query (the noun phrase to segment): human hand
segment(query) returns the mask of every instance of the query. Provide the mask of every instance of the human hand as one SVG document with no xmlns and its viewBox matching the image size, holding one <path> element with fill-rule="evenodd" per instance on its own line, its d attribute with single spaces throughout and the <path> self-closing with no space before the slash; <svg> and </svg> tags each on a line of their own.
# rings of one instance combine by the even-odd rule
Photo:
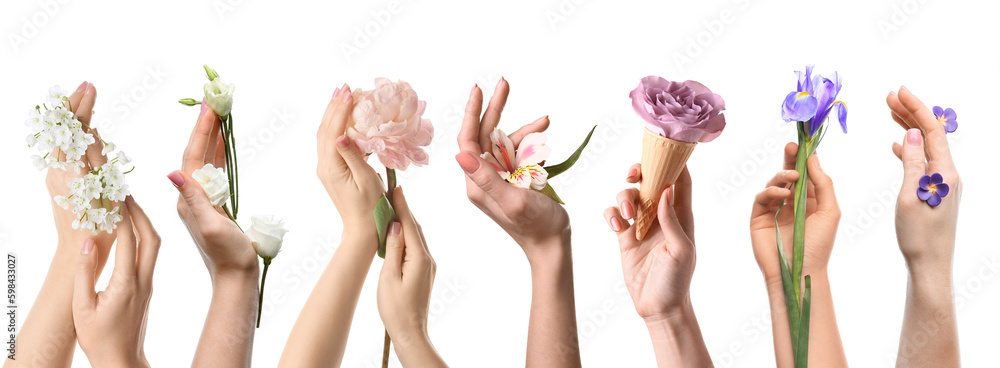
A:
<svg viewBox="0 0 1000 368">
<path fill-rule="evenodd" d="M 95 279 L 99 274 L 94 240 L 85 239 L 78 263 L 73 301 L 73 319 L 80 347 L 86 354 L 91 364 L 98 367 L 150 367 L 145 357 L 143 344 L 149 303 L 151 297 L 153 272 L 161 240 L 144 212 L 129 195 L 121 208 L 123 219 L 118 226 L 115 267 L 107 289 L 98 293 L 94 291 Z"/>
<path fill-rule="evenodd" d="M 788 142 L 784 151 L 784 169 L 776 174 L 767 184 L 767 188 L 757 194 L 751 215 L 750 226 L 754 255 L 768 285 L 782 286 L 775 230 L 776 223 L 780 231 L 787 256 L 792 254 L 794 217 L 793 194 L 788 185 L 795 182 L 800 174 L 794 170 L 798 144 Z M 832 250 L 841 214 L 834 191 L 832 179 L 821 168 L 817 153 L 807 159 L 808 181 L 807 189 L 805 249 L 802 275 L 825 274 Z M 775 216 L 779 206 L 787 200 L 776 221 Z"/>
<path fill-rule="evenodd" d="M 251 274 L 255 280 L 258 271 L 258 262 L 256 253 L 249 239 L 233 221 L 221 210 L 212 205 L 200 184 L 191 177 L 191 173 L 209 163 L 219 168 L 226 168 L 225 149 L 220 131 L 220 121 L 212 109 L 203 101 L 201 105 L 201 114 L 194 128 L 183 157 L 182 170 L 171 172 L 167 176 L 180 193 L 177 205 L 177 211 L 195 242 L 214 282 L 220 276 L 237 276 L 242 280 Z"/>
<path fill-rule="evenodd" d="M 483 99 L 482 92 L 476 85 L 472 90 L 466 109 L 463 125 L 458 137 L 458 143 L 462 152 L 455 157 L 466 174 L 467 195 L 471 202 L 503 228 L 522 248 L 530 261 L 541 255 L 554 251 L 561 252 L 567 250 L 570 227 L 568 215 L 563 207 L 548 197 L 534 190 L 516 188 L 500 177 L 490 164 L 480 157 L 482 153 L 491 150 L 490 135 L 497 126 L 509 93 L 509 84 L 501 78 L 485 112 L 481 115 Z M 544 131 L 550 123 L 546 115 L 508 135 L 516 148 L 529 133 Z"/>
<path fill-rule="evenodd" d="M 317 133 L 317 146 L 318 160 L 317 175 L 334 203 L 344 223 L 345 233 L 351 230 L 350 236 L 376 237 L 375 223 L 372 218 L 372 212 L 378 200 L 384 192 L 382 181 L 363 156 L 352 140 L 345 135 L 354 104 L 349 86 L 345 84 L 334 93 Z"/>
<path fill-rule="evenodd" d="M 914 95 L 904 87 L 897 93 L 891 92 L 887 97 L 887 103 L 891 110 L 893 119 L 907 131 L 903 145 L 893 143 L 893 151 L 902 162 L 904 171 L 902 184 L 896 205 L 896 234 L 900 249 L 910 270 L 929 268 L 929 272 L 946 271 L 949 275 L 954 251 L 958 213 L 962 190 L 961 180 L 951 156 L 945 130 L 930 110 Z M 920 177 L 939 172 L 950 189 L 938 206 L 932 207 L 917 197 Z"/>
<path fill-rule="evenodd" d="M 427 332 L 427 323 L 431 291 L 436 271 L 436 265 L 427 247 L 421 227 L 410 212 L 402 188 L 397 187 L 394 192 L 393 199 L 398 222 L 392 222 L 388 230 L 385 261 L 379 278 L 377 300 L 379 312 L 388 333 L 394 343 L 396 352 L 404 366 L 414 365 L 427 366 L 419 363 L 428 361 L 420 356 L 437 356 Z"/>
<path fill-rule="evenodd" d="M 657 215 L 659 226 L 653 226 L 644 240 L 636 240 L 634 227 L 628 220 L 634 220 L 636 204 L 639 200 L 639 191 L 635 188 L 626 189 L 617 195 L 619 206 L 606 208 L 604 215 L 610 227 L 618 236 L 626 285 L 639 315 L 648 322 L 660 321 L 678 313 L 684 308 L 690 307 L 689 290 L 694 270 L 696 257 L 694 237 L 694 225 L 691 201 L 692 180 L 686 166 L 675 184 L 662 192 Z M 626 181 L 633 184 L 641 181 L 641 171 L 639 163 L 630 168 Z"/>
<path fill-rule="evenodd" d="M 78 171 L 71 169 L 64 170 L 52 168 L 47 169 L 46 184 L 50 198 L 69 195 L 68 183 L 77 178 L 82 178 L 88 171 L 98 168 L 107 162 L 107 158 L 102 154 L 103 146 L 97 132 L 89 128 L 97 94 L 96 88 L 90 83 L 85 81 L 68 98 L 71 109 L 83 126 L 84 131 L 95 135 L 95 142 L 88 147 L 85 155 L 80 158 L 86 165 Z M 51 202 L 60 248 L 68 254 L 76 254 L 79 250 L 79 246 L 87 239 L 92 239 L 95 243 L 98 273 L 103 269 L 116 236 L 114 230 L 111 234 L 103 232 L 93 237 L 89 230 L 74 230 L 72 224 L 77 218 L 75 214 L 61 207 L 53 201 Z M 65 159 L 65 154 L 56 149 L 52 154 Z M 113 202 L 110 208 L 114 208 L 119 203 Z"/>
</svg>

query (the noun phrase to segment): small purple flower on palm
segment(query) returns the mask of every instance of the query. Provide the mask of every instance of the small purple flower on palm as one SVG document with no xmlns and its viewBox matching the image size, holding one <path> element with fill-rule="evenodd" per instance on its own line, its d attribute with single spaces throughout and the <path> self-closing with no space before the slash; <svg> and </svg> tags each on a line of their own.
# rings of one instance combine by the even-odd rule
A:
<svg viewBox="0 0 1000 368">
<path fill-rule="evenodd" d="M 933 106 L 933 112 L 939 123 L 941 123 L 947 133 L 951 133 L 957 130 L 958 123 L 957 122 L 957 115 L 952 108 L 943 109 L 942 107 L 938 106 Z"/>
<path fill-rule="evenodd" d="M 919 187 L 917 190 L 917 195 L 920 200 L 924 201 L 932 207 L 937 206 L 942 202 L 942 198 L 948 195 L 950 189 L 948 184 L 944 183 L 942 175 L 938 173 L 935 173 L 931 175 L 924 175 L 920 178 Z"/>
<path fill-rule="evenodd" d="M 843 131 L 847 132 L 846 122 L 847 114 L 846 103 L 835 100 L 842 87 L 842 81 L 836 71 L 831 79 L 818 74 L 813 77 L 813 65 L 808 65 L 805 71 L 796 71 L 798 77 L 797 90 L 787 94 L 782 106 L 782 116 L 785 121 L 792 122 L 799 122 L 804 121 L 808 122 L 808 136 L 813 137 L 823 125 L 832 111 L 837 110 L 838 120 Z"/>
</svg>

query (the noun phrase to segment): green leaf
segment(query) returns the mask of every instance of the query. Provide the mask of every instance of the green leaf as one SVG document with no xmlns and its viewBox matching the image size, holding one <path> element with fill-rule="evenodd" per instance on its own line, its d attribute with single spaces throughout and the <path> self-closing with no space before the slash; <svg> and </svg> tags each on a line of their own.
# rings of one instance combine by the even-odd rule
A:
<svg viewBox="0 0 1000 368">
<path fill-rule="evenodd" d="M 590 132 L 584 141 L 572 155 L 565 161 L 556 165 L 545 167 L 544 168 L 548 174 L 548 178 L 550 179 L 566 171 L 575 164 L 581 155 L 583 150 L 588 144 L 597 126 L 595 125 Z"/>
<path fill-rule="evenodd" d="M 377 254 L 381 258 L 385 259 L 386 245 L 386 240 L 389 223 L 395 220 L 396 216 L 394 210 L 385 195 L 383 194 L 377 202 L 373 212 L 379 242 L 379 246 Z"/>
<path fill-rule="evenodd" d="M 799 329 L 800 317 L 798 301 L 797 295 L 794 286 L 792 275 L 784 248 L 781 234 L 777 219 L 785 203 L 783 201 L 776 211 L 775 220 L 776 241 L 778 250 L 780 270 L 782 280 L 783 292 L 785 297 L 786 309 L 788 316 L 791 337 L 793 344 L 797 339 Z"/>
<path fill-rule="evenodd" d="M 796 342 L 795 361 L 796 368 L 806 368 L 808 361 L 809 320 L 811 300 L 811 279 L 809 275 L 806 275 L 803 296 L 802 311 L 798 336 L 798 341 Z"/>
<path fill-rule="evenodd" d="M 550 184 L 546 183 L 545 187 L 540 190 L 536 190 L 539 192 L 547 196 L 555 201 L 560 204 L 565 204 L 555 192 L 553 188 L 552 188 Z"/>
</svg>

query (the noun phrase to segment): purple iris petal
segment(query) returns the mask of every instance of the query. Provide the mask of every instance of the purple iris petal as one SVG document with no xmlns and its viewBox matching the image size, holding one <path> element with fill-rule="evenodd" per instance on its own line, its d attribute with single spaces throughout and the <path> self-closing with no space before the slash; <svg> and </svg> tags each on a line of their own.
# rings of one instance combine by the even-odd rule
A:
<svg viewBox="0 0 1000 368">
<path fill-rule="evenodd" d="M 919 183 L 919 187 L 920 189 L 925 191 L 929 191 L 930 177 L 931 176 L 925 175 L 924 175 L 920 178 Z"/>
<path fill-rule="evenodd" d="M 935 193 L 939 196 L 942 197 L 946 197 L 950 191 L 950 187 L 945 183 L 939 183 L 941 184 L 936 184 L 936 189 Z"/>
<path fill-rule="evenodd" d="M 931 196 L 931 192 L 928 190 L 920 188 L 918 188 L 917 193 L 918 198 L 922 201 L 927 201 Z"/>
<path fill-rule="evenodd" d="M 846 126 L 847 118 L 847 110 L 846 106 L 843 102 L 839 102 L 835 104 L 837 111 L 839 123 L 844 133 L 847 133 L 847 124 Z"/>
<path fill-rule="evenodd" d="M 790 92 L 785 99 L 782 108 L 782 117 L 786 122 L 806 121 L 813 117 L 816 113 L 817 101 L 815 97 L 808 95 L 800 98 L 798 92 Z"/>
<path fill-rule="evenodd" d="M 928 205 L 936 207 L 937 206 L 941 203 L 941 198 L 942 197 L 935 193 L 931 193 L 930 198 L 927 199 L 926 202 Z"/>
</svg>

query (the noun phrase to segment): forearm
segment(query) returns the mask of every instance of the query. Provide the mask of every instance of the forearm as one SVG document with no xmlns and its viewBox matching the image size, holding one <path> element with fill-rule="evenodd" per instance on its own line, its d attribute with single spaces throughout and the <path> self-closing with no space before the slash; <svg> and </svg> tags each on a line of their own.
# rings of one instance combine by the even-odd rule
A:
<svg viewBox="0 0 1000 368">
<path fill-rule="evenodd" d="M 424 335 L 421 339 L 407 339 L 403 341 L 393 341 L 393 345 L 402 366 L 405 367 L 447 367 L 446 363 L 437 352 L 428 336 Z"/>
<path fill-rule="evenodd" d="M 216 277 L 213 281 L 213 297 L 194 358 L 192 367 L 250 367 L 257 312 L 258 294 L 258 271 Z"/>
<path fill-rule="evenodd" d="M 910 266 L 904 317 L 897 359 L 897 367 L 960 367 L 960 361 L 955 310 L 953 303 L 951 263 L 934 268 L 922 268 Z"/>
<path fill-rule="evenodd" d="M 581 367 L 575 312 L 572 260 L 568 231 L 561 239 L 552 241 L 560 243 L 537 247 L 544 250 L 548 253 L 529 255 L 532 277 L 532 297 L 529 321 L 526 367 Z"/>
<path fill-rule="evenodd" d="M 318 366 L 339 366 L 343 357 L 353 317 L 363 285 L 376 251 L 377 241 L 374 235 L 368 236 L 354 236 L 346 235 L 311 293 L 294 326 L 284 349 L 279 365 L 283 367 Z"/>
<path fill-rule="evenodd" d="M 811 282 L 811 295 L 808 355 L 808 363 L 810 367 L 847 367 L 847 362 L 836 319 L 831 290 L 826 271 L 810 272 Z M 768 287 L 776 362 L 778 367 L 794 367 L 794 356 L 783 290 L 780 282 L 768 282 Z"/>
<path fill-rule="evenodd" d="M 646 320 L 646 324 L 650 335 L 658 367 L 714 367 L 706 346 L 692 306 L 689 299 L 675 314 L 661 318 Z"/>
<path fill-rule="evenodd" d="M 76 344 L 76 336 L 72 312 L 72 303 L 76 257 L 77 253 L 60 247 L 53 258 L 47 275 L 30 312 L 25 320 L 15 345 L 15 360 L 6 359 L 4 367 L 70 367 Z"/>
</svg>

